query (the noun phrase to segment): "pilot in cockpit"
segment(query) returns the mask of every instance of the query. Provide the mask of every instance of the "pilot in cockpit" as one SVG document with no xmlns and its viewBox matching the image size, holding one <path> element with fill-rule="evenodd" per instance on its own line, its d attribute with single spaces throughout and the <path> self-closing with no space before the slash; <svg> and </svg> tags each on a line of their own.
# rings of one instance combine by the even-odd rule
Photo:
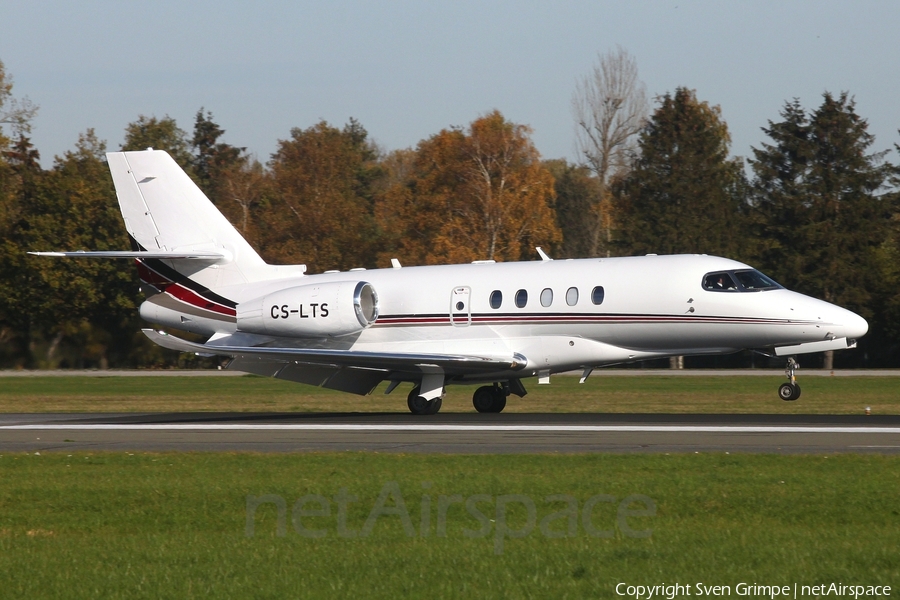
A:
<svg viewBox="0 0 900 600">
<path fill-rule="evenodd" d="M 708 290 L 719 291 L 727 291 L 736 289 L 735 285 L 731 277 L 724 273 L 715 273 L 707 276 L 703 287 Z"/>
</svg>

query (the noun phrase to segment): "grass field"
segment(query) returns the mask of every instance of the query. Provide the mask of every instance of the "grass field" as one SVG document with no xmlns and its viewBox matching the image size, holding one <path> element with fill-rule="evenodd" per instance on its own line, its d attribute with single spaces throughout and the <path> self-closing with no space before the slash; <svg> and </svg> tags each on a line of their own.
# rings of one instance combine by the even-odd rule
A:
<svg viewBox="0 0 900 600">
<path fill-rule="evenodd" d="M 413 597 L 616 598 L 615 585 L 692 584 L 729 586 L 734 597 L 740 582 L 768 585 L 852 584 L 900 587 L 900 457 L 871 455 L 818 456 L 706 454 L 670 455 L 415 455 L 367 453 L 239 454 L 209 453 L 64 453 L 0 454 L 0 598 Z M 875 377 L 805 377 L 801 401 L 786 404 L 774 396 L 780 377 L 594 377 L 581 386 L 574 377 L 555 377 L 551 386 L 530 385 L 526 399 L 511 398 L 507 412 L 630 412 L 861 413 L 866 405 L 876 414 L 900 414 L 900 379 Z M 406 385 L 390 396 L 359 397 L 250 375 L 246 377 L 49 377 L 0 379 L 0 412 L 97 411 L 405 411 Z M 471 412 L 471 387 L 449 387 L 443 411 Z M 279 501 L 284 512 L 279 536 Z"/>
<path fill-rule="evenodd" d="M 900 414 L 900 377 L 800 377 L 803 394 L 798 402 L 784 402 L 777 398 L 776 391 L 783 378 L 778 376 L 721 376 L 699 377 L 656 376 L 609 376 L 595 373 L 585 384 L 579 384 L 576 376 L 555 376 L 550 385 L 538 385 L 535 379 L 525 380 L 529 393 L 524 399 L 511 396 L 505 412 L 598 412 L 862 414 L 867 405 L 874 414 Z M 241 377 L 30 377 L 0 379 L 0 412 L 80 412 L 193 411 L 406 412 L 406 397 L 411 385 L 403 385 L 388 396 L 383 395 L 384 384 L 373 395 L 364 397 L 261 377 Z M 471 396 L 474 386 L 448 386 L 441 412 L 472 412 Z"/>
<path fill-rule="evenodd" d="M 280 455 L 228 454 L 55 454 L 41 456 L 17 454 L 0 456 L 0 598 L 381 597 L 467 597 L 616 598 L 615 584 L 697 583 L 735 586 L 741 582 L 775 585 L 834 583 L 895 586 L 900 585 L 900 458 L 868 455 L 810 456 L 732 455 L 431 456 L 364 453 Z M 276 504 L 263 504 L 256 508 L 252 536 L 247 535 L 247 496 L 283 497 L 286 506 L 285 535 L 278 536 Z M 311 493 L 326 498 L 329 516 L 291 516 L 295 501 Z M 545 501 L 550 494 L 574 497 L 573 524 L 568 515 L 540 524 L 570 504 Z M 618 517 L 621 500 L 636 493 L 647 498 L 625 508 L 652 514 Z M 592 533 L 608 532 L 611 537 L 589 536 L 583 518 L 587 499 L 606 494 L 590 511 Z M 473 499 L 474 511 L 457 501 L 439 518 L 440 496 Z M 348 504 L 343 518 L 334 499 L 342 491 L 358 499 Z M 297 522 L 323 536 L 304 537 L 294 528 Z M 308 515 L 326 506 L 316 502 L 299 507 Z M 529 521 L 527 501 L 535 503 L 535 516 Z M 409 533 L 403 528 L 404 512 L 409 514 Z M 369 535 L 363 535 L 367 518 L 372 520 Z M 637 530 L 650 537 L 629 537 Z"/>
</svg>

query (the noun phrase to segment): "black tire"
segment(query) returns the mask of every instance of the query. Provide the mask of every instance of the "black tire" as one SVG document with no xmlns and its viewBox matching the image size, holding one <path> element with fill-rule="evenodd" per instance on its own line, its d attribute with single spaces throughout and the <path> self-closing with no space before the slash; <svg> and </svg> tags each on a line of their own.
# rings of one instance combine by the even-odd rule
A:
<svg viewBox="0 0 900 600">
<path fill-rule="evenodd" d="M 779 388 L 778 393 L 780 398 L 785 401 L 793 401 L 799 398 L 801 391 L 799 385 L 790 383 L 784 383 Z"/>
<path fill-rule="evenodd" d="M 507 401 L 507 396 L 501 388 L 493 388 L 493 403 L 490 412 L 495 413 L 500 413 L 505 408 Z"/>
<path fill-rule="evenodd" d="M 778 394 L 781 399 L 785 401 L 790 401 L 793 394 L 793 388 L 790 383 L 781 384 L 778 390 Z"/>
<path fill-rule="evenodd" d="M 417 395 L 408 397 L 408 407 L 411 413 L 415 415 L 424 415 L 429 414 L 428 411 L 430 407 L 430 402 L 423 397 Z"/>
<path fill-rule="evenodd" d="M 435 414 L 440 410 L 442 403 L 442 398 L 439 397 L 429 401 L 419 395 L 420 387 L 416 385 L 408 396 L 408 407 L 411 413 L 418 415 L 430 415 Z"/>
<path fill-rule="evenodd" d="M 480 413 L 495 412 L 491 410 L 495 403 L 493 386 L 481 386 L 473 393 L 473 407 Z"/>
<path fill-rule="evenodd" d="M 442 405 L 442 399 L 443 398 L 439 397 L 429 401 L 428 412 L 425 414 L 433 415 L 438 413 Z"/>
</svg>

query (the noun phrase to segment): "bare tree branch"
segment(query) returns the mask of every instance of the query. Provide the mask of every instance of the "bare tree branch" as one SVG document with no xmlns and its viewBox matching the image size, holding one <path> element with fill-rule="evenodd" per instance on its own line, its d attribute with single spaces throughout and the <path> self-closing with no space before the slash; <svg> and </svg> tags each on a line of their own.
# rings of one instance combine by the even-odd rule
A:
<svg viewBox="0 0 900 600">
<path fill-rule="evenodd" d="M 603 236 L 608 244 L 612 226 L 608 196 L 609 183 L 613 177 L 627 172 L 633 152 L 634 138 L 646 121 L 649 109 L 644 84 L 639 80 L 636 60 L 625 50 L 619 47 L 599 57 L 591 72 L 578 82 L 572 100 L 573 115 L 576 123 L 576 145 L 578 152 L 598 179 L 600 195 L 594 206 L 595 227 L 591 242 L 591 254 L 596 255 L 606 243 L 600 243 Z"/>
<path fill-rule="evenodd" d="M 7 75 L 2 61 L 0 61 L 0 126 L 9 124 L 12 128 L 13 138 L 30 133 L 32 120 L 38 111 L 38 107 L 31 102 L 27 97 L 18 100 L 12 97 L 13 82 L 11 77 Z"/>
</svg>

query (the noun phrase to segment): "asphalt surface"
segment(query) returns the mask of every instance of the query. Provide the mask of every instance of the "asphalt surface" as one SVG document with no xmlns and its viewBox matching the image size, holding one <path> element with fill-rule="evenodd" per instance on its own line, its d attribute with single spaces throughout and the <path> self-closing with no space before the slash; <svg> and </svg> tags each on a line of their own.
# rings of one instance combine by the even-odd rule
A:
<svg viewBox="0 0 900 600">
<path fill-rule="evenodd" d="M 834 453 L 850 452 L 900 454 L 900 416 L 826 415 L 544 414 L 442 414 L 423 418 L 409 414 L 323 413 L 144 413 L 114 414 L 0 414 L 0 452 L 169 451 L 237 451 L 272 452 L 323 451 L 373 451 L 411 453 L 534 453 L 651 452 Z"/>
</svg>

